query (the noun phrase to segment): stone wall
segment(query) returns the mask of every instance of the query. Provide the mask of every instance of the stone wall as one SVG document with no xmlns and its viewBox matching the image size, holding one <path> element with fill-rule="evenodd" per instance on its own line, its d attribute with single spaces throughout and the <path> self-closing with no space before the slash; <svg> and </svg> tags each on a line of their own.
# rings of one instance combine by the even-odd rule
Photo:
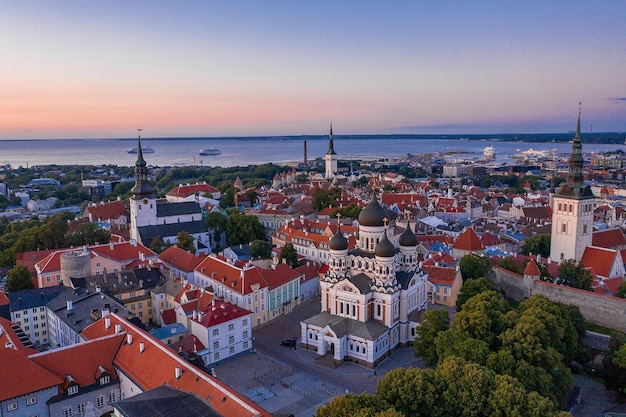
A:
<svg viewBox="0 0 626 417">
<path fill-rule="evenodd" d="M 494 276 L 493 281 L 496 287 L 508 298 L 518 301 L 522 301 L 533 294 L 542 294 L 552 300 L 565 304 L 578 306 L 583 316 L 588 322 L 626 333 L 626 299 L 602 295 L 587 291 L 536 280 L 530 280 L 521 275 L 512 272 L 498 266 L 494 266 Z"/>
</svg>

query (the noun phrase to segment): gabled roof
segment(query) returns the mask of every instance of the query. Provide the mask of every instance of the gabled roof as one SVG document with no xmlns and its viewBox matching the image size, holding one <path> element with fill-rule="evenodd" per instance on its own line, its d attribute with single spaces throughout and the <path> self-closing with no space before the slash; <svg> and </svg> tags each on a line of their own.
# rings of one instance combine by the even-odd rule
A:
<svg viewBox="0 0 626 417">
<path fill-rule="evenodd" d="M 252 312 L 242 308 L 229 302 L 224 302 L 213 298 L 213 302 L 200 311 L 204 313 L 196 318 L 197 319 L 191 318 L 190 320 L 194 321 L 207 328 L 230 321 L 237 318 L 247 316 L 252 314 Z"/>
<path fill-rule="evenodd" d="M 468 227 L 459 237 L 453 245 L 452 244 L 453 249 L 465 250 L 472 251 L 479 251 L 485 249 L 483 243 L 471 227 Z"/>
<path fill-rule="evenodd" d="M 57 386 L 63 383 L 63 379 L 43 367 L 16 350 L 14 349 L 0 349 L 0 373 L 4 381 L 0 386 L 0 401 L 4 401 L 13 398 L 21 396 L 41 390 Z"/>
<path fill-rule="evenodd" d="M 581 259 L 581 263 L 586 267 L 592 268 L 599 277 L 610 277 L 610 273 L 618 253 L 616 250 L 603 248 L 592 246 L 587 246 Z"/>
<path fill-rule="evenodd" d="M 436 285 L 452 286 L 457 276 L 457 272 L 456 268 L 441 267 L 435 266 L 424 266 L 424 270 L 428 272 L 428 281 Z"/>
<path fill-rule="evenodd" d="M 523 275 L 534 276 L 539 276 L 542 274 L 541 273 L 534 260 L 530 259 L 523 273 Z"/>
<path fill-rule="evenodd" d="M 201 196 L 205 194 L 219 193 L 220 191 L 216 188 L 206 183 L 202 184 L 195 184 L 179 185 L 170 191 L 165 195 L 174 197 L 183 198 L 193 195 L 197 193 Z"/>
<path fill-rule="evenodd" d="M 233 290 L 241 294 L 247 294 L 252 292 L 251 286 L 255 284 L 260 284 L 261 288 L 269 286 L 260 272 L 261 268 L 254 266 L 244 269 L 240 268 L 235 265 L 230 264 L 227 260 L 214 256 L 209 256 L 202 261 L 200 265 L 196 268 L 196 272 L 200 273 L 223 285 L 227 286 Z"/>
<path fill-rule="evenodd" d="M 68 374 L 77 382 L 80 387 L 86 387 L 98 383 L 95 377 L 101 367 L 105 373 L 110 374 L 111 379 L 116 379 L 117 375 L 113 366 L 113 361 L 125 336 L 123 334 L 106 336 L 85 342 L 53 350 L 30 355 L 29 358 L 34 362 L 40 365 L 61 378 L 65 378 Z M 100 374 L 104 373 L 100 370 Z"/>
<path fill-rule="evenodd" d="M 163 262 L 172 267 L 185 272 L 192 272 L 202 261 L 208 254 L 200 254 L 196 255 L 182 249 L 175 245 L 172 245 L 160 254 L 159 255 L 159 259 Z"/>
<path fill-rule="evenodd" d="M 621 228 L 613 228 L 600 231 L 594 232 L 592 236 L 592 245 L 598 247 L 614 249 L 620 246 L 626 246 L 626 238 Z"/>
<path fill-rule="evenodd" d="M 26 355 L 38 352 L 35 348 L 26 347 L 18 335 L 15 331 L 15 328 L 20 329 L 19 326 L 0 316 L 0 349 L 5 348 L 11 348 L 16 350 Z"/>
<path fill-rule="evenodd" d="M 104 220 L 117 219 L 123 216 L 128 216 L 129 212 L 128 203 L 125 201 L 118 201 L 114 201 L 91 205 L 86 207 L 84 212 L 83 217 L 87 217 L 91 214 L 91 220 L 95 222 Z"/>
<path fill-rule="evenodd" d="M 222 417 L 209 404 L 196 396 L 187 392 L 175 389 L 167 385 L 164 385 L 117 402 L 115 406 L 119 413 L 126 417 L 171 417 L 175 416 L 196 417 Z"/>
<path fill-rule="evenodd" d="M 117 315 L 110 314 L 110 325 L 107 330 L 104 318 L 85 329 L 82 334 L 87 340 L 115 333 L 118 323 L 122 332 L 131 335 L 131 343 L 123 342 L 114 360 L 114 365 L 132 380 L 143 391 L 151 390 L 164 384 L 196 395 L 207 402 L 219 413 L 224 416 L 235 417 L 251 417 L 255 416 L 272 417 L 269 413 L 244 396 L 239 394 L 222 382 L 197 369 L 182 358 L 174 351 L 128 321 Z M 143 351 L 139 350 L 143 341 Z"/>
</svg>

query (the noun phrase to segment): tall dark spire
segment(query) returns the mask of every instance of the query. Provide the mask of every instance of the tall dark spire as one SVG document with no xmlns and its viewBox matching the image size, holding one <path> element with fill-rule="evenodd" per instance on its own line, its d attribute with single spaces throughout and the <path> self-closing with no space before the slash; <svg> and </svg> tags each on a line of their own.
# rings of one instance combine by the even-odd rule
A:
<svg viewBox="0 0 626 417">
<path fill-rule="evenodd" d="M 331 121 L 330 128 L 329 142 L 329 146 L 328 150 L 326 154 L 336 154 L 335 150 L 334 149 L 333 138 L 332 127 L 332 123 Z"/>
<path fill-rule="evenodd" d="M 138 155 L 134 170 L 135 176 L 135 184 L 131 191 L 134 199 L 152 198 L 153 189 L 148 181 L 148 174 L 147 165 L 143 157 L 143 153 L 140 136 L 142 129 L 138 129 L 138 147 L 137 151 Z"/>
<path fill-rule="evenodd" d="M 569 159 L 569 171 L 566 183 L 562 184 L 557 191 L 556 195 L 569 198 L 581 199 L 584 198 L 595 198 L 589 186 L 584 184 L 583 171 L 583 167 L 584 161 L 582 153 L 582 144 L 580 132 L 581 104 L 579 102 L 579 108 L 576 132 L 572 142 L 572 152 Z"/>
</svg>

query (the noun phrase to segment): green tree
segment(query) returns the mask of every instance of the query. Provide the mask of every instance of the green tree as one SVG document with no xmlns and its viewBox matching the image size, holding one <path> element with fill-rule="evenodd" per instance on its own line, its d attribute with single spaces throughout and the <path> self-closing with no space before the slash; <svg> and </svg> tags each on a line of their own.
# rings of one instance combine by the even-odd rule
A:
<svg viewBox="0 0 626 417">
<path fill-rule="evenodd" d="M 256 258 L 267 259 L 271 257 L 272 248 L 271 244 L 265 241 L 256 239 L 258 240 L 254 240 L 250 246 L 251 257 Z"/>
<path fill-rule="evenodd" d="M 540 254 L 541 256 L 546 258 L 550 256 L 550 250 L 551 236 L 550 232 L 545 234 L 540 234 L 529 237 L 523 241 L 522 246 L 522 254 L 527 255 L 532 254 Z"/>
<path fill-rule="evenodd" d="M 150 243 L 150 249 L 156 253 L 159 254 L 163 252 L 170 245 L 168 245 L 163 241 L 162 237 L 157 235 L 158 236 L 153 237 L 152 241 Z"/>
<path fill-rule="evenodd" d="M 559 277 L 561 284 L 589 291 L 591 291 L 591 285 L 592 279 L 591 275 L 581 262 L 576 263 L 576 261 L 572 259 L 566 259 L 559 264 Z"/>
<path fill-rule="evenodd" d="M 438 361 L 438 357 L 435 342 L 435 338 L 442 332 L 448 329 L 450 325 L 449 316 L 447 310 L 430 310 L 425 312 L 421 321 L 415 330 L 414 351 L 415 356 L 421 357 L 425 364 L 430 366 L 435 365 Z"/>
<path fill-rule="evenodd" d="M 322 209 L 327 207 L 336 205 L 336 201 L 341 197 L 341 190 L 338 188 L 332 188 L 325 190 L 319 187 L 315 187 L 311 190 L 311 194 L 313 202 L 313 207 L 318 211 Z"/>
<path fill-rule="evenodd" d="M 34 288 L 34 286 L 30 274 L 25 266 L 21 265 L 17 265 L 12 269 L 8 272 L 6 284 L 6 292 L 12 292 Z"/>
<path fill-rule="evenodd" d="M 298 260 L 297 253 L 292 243 L 286 243 L 281 250 L 280 255 L 280 260 L 284 259 L 288 265 L 295 269 L 298 265 Z"/>
<path fill-rule="evenodd" d="M 217 243 L 218 248 L 222 239 L 222 234 L 226 232 L 227 226 L 227 217 L 219 212 L 211 212 L 206 216 L 205 220 L 205 224 L 208 230 L 212 230 L 213 239 L 212 240 Z"/>
<path fill-rule="evenodd" d="M 505 257 L 500 261 L 499 265 L 504 268 L 515 273 L 520 274 L 523 272 L 517 264 L 512 257 Z"/>
<path fill-rule="evenodd" d="M 185 231 L 182 231 L 177 234 L 177 246 L 181 249 L 188 251 L 194 254 L 196 253 L 195 242 L 195 238 Z"/>
<path fill-rule="evenodd" d="M 336 217 L 337 213 L 340 213 L 343 218 L 357 219 L 363 207 L 353 203 L 345 207 L 331 211 L 331 217 Z"/>
<path fill-rule="evenodd" d="M 96 243 L 105 244 L 110 241 L 110 232 L 97 226 L 95 223 L 87 223 L 80 226 L 73 232 L 67 235 L 66 242 L 66 246 L 78 246 L 94 244 Z"/>
<path fill-rule="evenodd" d="M 227 244 L 230 246 L 250 243 L 257 239 L 261 240 L 265 240 L 265 227 L 261 224 L 256 216 L 248 215 L 237 210 L 231 210 L 228 217 L 226 227 L 226 236 Z"/>
<path fill-rule="evenodd" d="M 626 337 L 623 333 L 613 332 L 609 341 L 609 349 L 604 355 L 603 362 L 602 360 L 604 382 L 607 389 L 618 391 L 623 390 L 626 386 L 626 366 L 623 366 L 623 352 L 626 348 Z"/>
<path fill-rule="evenodd" d="M 463 305 L 466 301 L 474 296 L 479 294 L 485 291 L 494 291 L 495 289 L 492 283 L 488 279 L 484 278 L 475 278 L 466 280 L 460 290 L 456 303 L 456 310 L 459 311 L 461 310 Z"/>
<path fill-rule="evenodd" d="M 622 298 L 626 298 L 626 280 L 619 285 L 617 294 L 615 295 L 618 297 Z"/>
<path fill-rule="evenodd" d="M 482 256 L 475 254 L 469 254 L 462 257 L 459 263 L 461 272 L 464 282 L 469 279 L 475 278 L 486 277 L 490 273 L 492 269 L 489 260 L 486 256 Z"/>
<path fill-rule="evenodd" d="M 258 196 L 257 192 L 253 189 L 251 189 L 246 191 L 246 195 L 252 207 L 256 203 L 258 199 Z"/>
</svg>

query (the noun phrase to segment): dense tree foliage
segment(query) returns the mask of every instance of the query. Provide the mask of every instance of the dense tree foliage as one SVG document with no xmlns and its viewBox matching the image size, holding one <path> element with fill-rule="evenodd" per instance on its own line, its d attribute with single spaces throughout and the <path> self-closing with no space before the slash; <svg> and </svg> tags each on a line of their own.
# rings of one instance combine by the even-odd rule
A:
<svg viewBox="0 0 626 417">
<path fill-rule="evenodd" d="M 508 375 L 501 375 L 481 365 L 467 361 L 459 357 L 451 356 L 442 361 L 435 369 L 401 368 L 392 370 L 381 380 L 375 393 L 355 395 L 351 394 L 336 398 L 316 411 L 315 417 L 388 416 L 425 417 L 468 416 L 481 417 L 565 417 L 571 414 L 559 411 L 551 401 L 535 392 L 529 391 L 519 380 Z"/>
<path fill-rule="evenodd" d="M 484 278 L 475 278 L 466 280 L 460 290 L 456 303 L 456 307 L 457 311 L 460 311 L 465 302 L 469 299 L 485 291 L 490 291 L 495 290 L 493 285 L 488 279 Z"/>
<path fill-rule="evenodd" d="M 297 253 L 294 247 L 291 243 L 286 243 L 281 250 L 280 257 L 281 260 L 285 260 L 286 263 L 293 268 L 296 268 L 298 265 L 298 260 Z"/>
<path fill-rule="evenodd" d="M 341 190 L 338 188 L 331 188 L 327 190 L 317 187 L 316 187 L 311 190 L 311 194 L 313 203 L 313 207 L 317 210 L 321 210 L 327 207 L 336 206 L 336 202 L 341 196 Z"/>
<path fill-rule="evenodd" d="M 100 244 L 104 244 L 110 242 L 110 234 L 108 231 L 98 227 L 95 223 L 87 223 L 79 226 L 75 231 L 68 233 L 64 244 L 60 243 L 61 246 L 79 246 L 99 243 Z"/>
<path fill-rule="evenodd" d="M 258 240 L 254 240 L 250 246 L 250 252 L 252 258 L 256 258 L 267 259 L 271 257 L 272 249 L 272 245 L 265 241 L 257 239 Z"/>
<path fill-rule="evenodd" d="M 591 291 L 591 287 L 592 279 L 591 275 L 581 262 L 576 263 L 576 261 L 572 259 L 566 259 L 559 264 L 559 279 L 561 284 L 589 291 Z"/>
<path fill-rule="evenodd" d="M 161 238 L 163 237 L 156 235 L 158 236 L 153 237 L 152 241 L 150 243 L 150 249 L 156 253 L 159 254 L 161 253 L 170 246 Z"/>
<path fill-rule="evenodd" d="M 227 217 L 223 214 L 219 212 L 211 212 L 206 216 L 205 221 L 206 228 L 212 231 L 212 241 L 216 242 L 219 249 L 220 242 L 222 242 L 222 236 L 225 232 L 227 227 Z"/>
<path fill-rule="evenodd" d="M 341 214 L 341 217 L 346 218 L 357 219 L 363 207 L 353 203 L 345 207 L 334 210 L 331 213 L 331 217 L 335 217 L 339 214 Z"/>
<path fill-rule="evenodd" d="M 475 254 L 469 254 L 462 257 L 459 263 L 461 272 L 464 282 L 469 279 L 476 278 L 486 277 L 491 271 L 491 265 L 488 258 L 486 256 L 482 256 Z"/>
<path fill-rule="evenodd" d="M 518 274 L 522 274 L 524 272 L 523 271 L 518 265 L 512 257 L 505 257 L 499 262 L 499 266 L 500 266 L 508 270 Z"/>
<path fill-rule="evenodd" d="M 415 331 L 416 333 L 414 343 L 415 356 L 421 357 L 425 364 L 430 366 L 434 365 L 438 362 L 438 358 L 435 340 L 439 333 L 449 329 L 450 321 L 448 312 L 445 310 L 430 310 L 425 312 L 421 321 Z"/>
<path fill-rule="evenodd" d="M 8 272 L 6 284 L 6 292 L 12 292 L 34 288 L 32 280 L 28 271 L 26 267 L 22 265 L 18 265 L 12 269 Z"/>
<path fill-rule="evenodd" d="M 617 292 L 616 296 L 622 298 L 626 298 L 626 281 L 623 281 L 618 288 L 618 292 Z"/>
<path fill-rule="evenodd" d="M 226 227 L 227 244 L 230 246 L 249 243 L 255 240 L 265 240 L 265 227 L 261 224 L 256 216 L 248 215 L 237 210 L 230 210 L 228 217 Z"/>
<path fill-rule="evenodd" d="M 550 256 L 550 250 L 551 236 L 550 232 L 545 234 L 542 234 L 531 236 L 527 238 L 523 241 L 521 250 L 522 254 L 526 255 L 533 254 L 540 254 L 541 256 L 546 258 Z"/>
<path fill-rule="evenodd" d="M 603 366 L 603 374 L 605 386 L 611 390 L 620 391 L 626 395 L 626 336 L 622 333 L 614 332 L 611 336 L 609 343 L 609 349 L 604 355 L 602 364 Z"/>
<path fill-rule="evenodd" d="M 189 234 L 187 231 L 182 231 L 177 234 L 177 241 L 176 243 L 179 248 L 190 252 L 194 254 L 196 253 L 195 242 L 194 237 Z"/>
</svg>

